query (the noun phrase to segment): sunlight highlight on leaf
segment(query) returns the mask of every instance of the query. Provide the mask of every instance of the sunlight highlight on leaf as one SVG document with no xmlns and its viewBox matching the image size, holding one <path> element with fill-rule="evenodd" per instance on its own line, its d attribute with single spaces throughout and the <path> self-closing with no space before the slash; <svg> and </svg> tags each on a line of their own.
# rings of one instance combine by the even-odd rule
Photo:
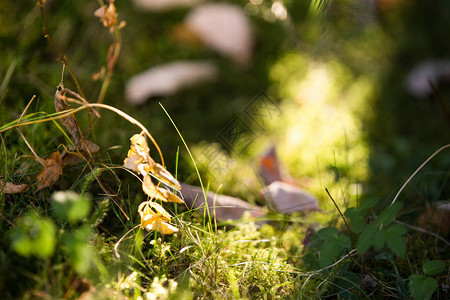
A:
<svg viewBox="0 0 450 300">
<path fill-rule="evenodd" d="M 167 189 L 158 186 L 153 183 L 151 174 L 166 185 L 181 191 L 181 185 L 164 167 L 153 160 L 150 155 L 150 149 L 145 137 L 142 133 L 133 135 L 130 139 L 131 143 L 130 149 L 127 156 L 124 161 L 124 167 L 135 171 L 143 176 L 142 185 L 143 192 L 151 199 L 140 204 L 138 211 L 141 217 L 141 227 L 147 229 L 148 231 L 155 230 L 163 234 L 171 234 L 179 231 L 177 228 L 169 223 L 171 216 L 161 205 L 153 201 L 155 199 L 167 202 L 185 203 L 182 199 Z"/>
</svg>

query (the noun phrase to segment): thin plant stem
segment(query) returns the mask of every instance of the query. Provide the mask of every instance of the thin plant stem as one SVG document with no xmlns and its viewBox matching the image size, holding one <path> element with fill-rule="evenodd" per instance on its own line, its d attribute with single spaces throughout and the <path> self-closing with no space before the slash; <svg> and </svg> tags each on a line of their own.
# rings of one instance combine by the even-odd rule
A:
<svg viewBox="0 0 450 300">
<path fill-rule="evenodd" d="M 39 0 L 38 4 L 40 8 L 42 18 L 43 22 L 43 29 L 44 37 L 48 40 L 51 45 L 56 51 L 57 52 L 59 57 L 69 72 L 76 85 L 79 92 L 82 96 L 84 98 L 86 98 L 77 79 L 69 65 L 67 61 L 65 56 L 54 42 L 48 32 L 45 14 L 44 5 L 44 1 L 40 0 Z"/>
<path fill-rule="evenodd" d="M 415 226 L 396 220 L 392 221 L 395 223 L 400 224 L 410 229 L 420 232 L 430 235 L 443 242 L 448 246 L 450 246 L 450 242 L 447 241 L 447 240 L 435 233 L 427 230 L 420 227 Z"/>
<path fill-rule="evenodd" d="M 105 96 L 111 80 L 112 76 L 114 72 L 114 68 L 119 56 L 121 51 L 122 41 L 121 32 L 120 34 L 121 25 L 116 23 L 113 27 L 114 31 L 112 33 L 114 41 L 110 48 L 112 55 L 110 55 L 111 52 L 108 52 L 107 63 L 107 72 L 100 91 L 98 98 L 97 103 L 103 103 Z M 103 1 L 99 1 L 99 5 L 105 5 Z"/>
<path fill-rule="evenodd" d="M 131 232 L 135 229 L 140 226 L 140 225 L 141 224 L 137 225 L 132 228 L 120 238 L 118 242 L 115 244 L 114 248 L 115 256 L 118 258 L 120 258 L 120 254 L 118 252 L 118 247 L 122 240 Z"/>
<path fill-rule="evenodd" d="M 32 95 L 34 96 L 32 97 L 22 113 L 21 114 L 18 120 L 19 123 L 23 117 L 24 116 L 26 112 L 29 108 L 31 104 L 36 97 L 36 95 Z"/>
<path fill-rule="evenodd" d="M 132 117 L 120 110 L 114 107 L 105 104 L 95 103 L 88 103 L 76 108 L 67 110 L 57 114 L 55 116 L 42 119 L 24 122 L 17 122 L 0 130 L 0 133 L 13 128 L 25 126 L 33 124 L 42 123 L 63 118 L 85 109 L 97 107 L 109 110 L 114 112 L 128 121 L 133 124 L 137 126 L 147 135 L 154 145 L 160 157 L 162 166 L 165 166 L 164 161 L 161 150 L 153 137 L 147 129 L 138 121 Z"/>
<path fill-rule="evenodd" d="M 60 59 L 63 64 L 68 70 L 71 76 L 74 81 L 77 88 L 77 89 L 82 97 L 82 98 L 87 99 L 75 75 L 69 65 L 67 61 L 66 57 L 53 40 L 49 34 L 47 25 L 46 20 L 44 6 L 45 1 L 41 0 L 38 0 L 38 4 L 40 8 L 43 24 L 43 29 L 44 37 L 48 40 L 51 45 L 56 51 Z M 94 133 L 92 129 L 93 119 L 91 111 L 88 111 L 89 120 L 89 124 L 87 132 L 90 132 L 93 137 Z M 63 67 L 63 71 L 64 73 L 64 69 Z"/>
<path fill-rule="evenodd" d="M 119 56 L 121 49 L 121 41 L 118 41 L 113 44 L 114 46 L 113 50 L 114 54 L 113 55 L 110 59 L 110 62 L 108 62 L 107 74 L 105 76 L 97 102 L 97 103 L 101 103 L 103 102 L 113 74 L 114 70 L 114 66 Z M 119 31 L 118 29 L 115 30 Z"/>
<path fill-rule="evenodd" d="M 450 148 L 450 144 L 448 144 L 443 146 L 436 151 L 421 164 L 416 170 L 408 179 L 402 186 L 399 191 L 398 191 L 391 204 L 392 205 L 393 205 L 399 196 L 400 194 L 406 186 L 419 171 L 434 157 L 442 151 L 446 149 L 446 148 Z"/>
<path fill-rule="evenodd" d="M 192 161 L 198 177 L 202 190 L 205 201 L 205 207 L 207 207 L 208 206 L 207 201 L 207 196 L 200 173 L 194 158 L 181 133 L 176 125 L 167 111 L 161 103 L 159 103 L 173 125 L 184 145 Z M 207 209 L 208 213 L 208 217 L 209 215 L 209 209 Z"/>
<path fill-rule="evenodd" d="M 328 195 L 334 204 L 342 218 L 345 224 L 349 231 L 349 232 L 353 234 L 353 232 L 350 228 L 345 218 L 337 204 L 326 187 L 325 188 L 325 189 Z"/>
<path fill-rule="evenodd" d="M 18 131 L 20 135 L 26 144 L 27 146 L 35 157 L 36 160 L 45 168 L 47 168 L 45 164 L 45 161 L 37 155 L 37 154 L 31 146 L 21 131 L 20 128 L 16 128 Z M 33 95 L 33 96 L 27 105 L 24 110 L 21 114 L 18 121 L 19 123 L 23 117 L 33 101 L 36 97 L 36 95 Z"/>
<path fill-rule="evenodd" d="M 37 155 L 37 154 L 31 146 L 21 131 L 20 128 L 16 128 L 22 138 L 26 144 L 29 149 L 35 157 L 36 161 L 37 161 L 45 168 L 47 168 L 46 164 L 45 166 L 45 161 Z"/>
</svg>

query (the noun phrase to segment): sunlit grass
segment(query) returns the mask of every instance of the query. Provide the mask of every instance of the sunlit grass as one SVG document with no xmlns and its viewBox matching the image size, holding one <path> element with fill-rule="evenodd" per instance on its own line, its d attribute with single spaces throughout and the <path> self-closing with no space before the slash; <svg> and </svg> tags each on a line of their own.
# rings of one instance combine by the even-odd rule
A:
<svg viewBox="0 0 450 300">
<path fill-rule="evenodd" d="M 408 234 L 395 241 L 401 245 L 406 238 L 408 248 L 406 258 L 395 257 L 387 246 L 357 256 L 355 246 L 358 235 L 347 228 L 327 193 L 326 187 L 342 212 L 352 206 L 357 207 L 365 197 L 366 187 L 370 175 L 369 157 L 377 154 L 370 146 L 366 122 L 389 110 L 376 111 L 374 103 L 381 71 L 389 68 L 394 44 L 377 24 L 352 30 L 352 39 L 343 39 L 331 54 L 319 57 L 293 47 L 271 46 L 285 26 L 299 25 L 302 43 L 327 37 L 321 31 L 325 23 L 314 25 L 319 1 L 314 1 L 306 15 L 289 19 L 293 24 L 272 23 L 273 27 L 258 27 L 265 16 L 253 15 L 259 41 L 253 69 L 237 71 L 204 49 L 182 48 L 171 40 L 170 28 L 187 12 L 180 10 L 171 15 L 137 12 L 125 2 L 116 1 L 121 16 L 133 16 L 122 35 L 99 34 L 102 25 L 92 14 L 99 5 L 72 2 L 57 7 L 47 0 L 49 31 L 64 52 L 58 56 L 73 67 L 73 84 L 101 103 L 81 106 L 65 113 L 53 113 L 53 94 L 61 73 L 53 48 L 44 47 L 39 7 L 29 11 L 5 5 L 0 11 L 8 11 L 0 32 L 7 42 L 17 36 L 17 47 L 8 46 L 0 55 L 5 64 L 0 66 L 0 93 L 1 181 L 30 184 L 32 189 L 22 194 L 6 195 L 1 190 L 0 217 L 0 294 L 6 298 L 75 298 L 87 296 L 97 299 L 127 298 L 132 299 L 230 299 L 351 297 L 346 288 L 360 297 L 409 297 L 408 276 L 415 274 L 416 290 L 424 276 L 440 283 L 449 281 L 445 274 L 431 275 L 423 270 L 424 260 L 434 259 L 443 264 L 448 242 L 436 233 L 408 224 Z M 211 191 L 239 197 L 255 205 L 266 206 L 259 190 L 264 186 L 258 173 L 260 155 L 274 144 L 287 180 L 313 193 L 319 199 L 321 211 L 283 215 L 264 206 L 267 215 L 254 221 L 245 215 L 240 221 L 212 220 L 203 209 L 189 211 L 184 205 L 162 203 L 179 231 L 170 236 L 139 228 L 138 205 L 147 200 L 140 181 L 121 166 L 136 124 L 151 139 L 154 128 L 161 147 L 152 144 L 150 152 L 164 164 L 162 154 L 176 153 L 176 159 L 166 159 L 169 171 L 175 164 L 177 177 Z M 158 104 L 132 108 L 123 103 L 123 83 L 136 70 L 174 58 L 201 57 L 216 59 L 224 68 L 223 81 L 163 100 L 164 111 Z M 41 167 L 35 157 L 45 158 L 56 149 L 66 151 L 71 138 L 58 123 L 58 119 L 95 107 L 103 109 L 102 116 L 92 128 L 103 149 L 97 155 L 67 164 L 60 179 L 52 186 L 36 192 L 36 177 Z M 399 201 L 417 196 L 427 201 L 445 194 L 448 179 L 443 149 L 431 162 L 440 161 L 444 166 L 432 175 L 441 178 L 438 188 L 429 189 L 426 180 L 430 173 L 414 176 L 422 169 L 402 170 L 413 176 L 404 178 L 407 188 L 393 191 L 391 196 L 379 193 L 380 207 L 394 198 Z M 318 262 L 324 253 L 305 246 L 317 239 L 317 231 L 328 226 L 351 240 L 352 247 L 343 249 L 331 264 L 319 269 Z M 68 219 L 54 203 L 52 196 L 57 190 L 72 190 L 80 196 L 85 206 Z M 237 113 L 249 130 L 236 138 L 234 146 L 226 145 L 220 139 L 222 124 L 230 113 Z M 256 106 L 264 117 L 255 121 L 246 110 L 256 91 L 263 92 L 272 100 Z M 103 83 L 93 82 L 90 77 L 112 57 L 113 62 Z M 378 167 L 406 163 L 390 153 L 379 155 Z M 402 139 L 389 141 L 389 146 L 401 154 L 416 146 Z M 359 284 L 369 274 L 377 284 L 375 290 Z M 27 113 L 19 120 L 26 103 L 33 94 L 39 95 Z M 363 217 L 365 222 L 376 222 L 380 211 L 375 209 Z M 254 7 L 270 13 L 269 4 L 255 2 Z M 116 50 L 110 58 L 104 56 L 111 41 Z M 336 33 L 346 26 L 341 18 L 334 23 Z M 144 40 L 139 37 L 145 26 L 153 33 Z M 404 180 L 393 171 L 384 181 Z M 275 109 L 272 114 L 265 114 L 268 102 Z M 87 114 L 79 119 L 84 128 L 88 119 Z M 399 217 L 411 213 L 411 207 L 401 211 Z M 20 128 L 29 145 L 21 137 L 15 128 Z M 117 75 L 111 72 L 117 58 Z M 165 113 L 178 122 L 170 124 Z M 17 21 L 9 12 L 21 15 Z M 443 292 L 439 289 L 435 295 L 442 298 Z M 116 248 L 121 258 L 113 255 Z"/>
</svg>

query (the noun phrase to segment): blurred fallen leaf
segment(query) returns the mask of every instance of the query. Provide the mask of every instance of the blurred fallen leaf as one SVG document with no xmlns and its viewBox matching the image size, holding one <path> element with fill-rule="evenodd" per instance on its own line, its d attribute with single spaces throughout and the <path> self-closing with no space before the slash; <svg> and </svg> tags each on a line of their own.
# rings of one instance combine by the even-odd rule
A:
<svg viewBox="0 0 450 300">
<path fill-rule="evenodd" d="M 264 216 L 265 214 L 261 207 L 255 206 L 238 198 L 214 193 L 210 191 L 206 194 L 207 200 L 207 204 L 210 216 L 222 220 L 237 220 L 241 218 L 245 212 L 249 213 L 251 217 L 255 218 Z M 201 212 L 205 204 L 204 195 L 201 188 L 183 183 L 181 186 L 181 190 L 185 201 L 189 208 L 199 208 Z"/>
<path fill-rule="evenodd" d="M 405 82 L 408 92 L 418 98 L 425 98 L 433 93 L 433 90 L 430 82 L 437 86 L 441 84 L 450 84 L 450 60 L 426 60 L 416 65 L 406 78 Z"/>
<path fill-rule="evenodd" d="M 200 6 L 192 10 L 186 18 L 185 23 L 199 38 L 205 45 L 234 61 L 237 65 L 246 66 L 251 58 L 253 44 L 253 40 L 250 20 L 242 8 L 234 5 L 223 3 L 208 3 Z"/>
<path fill-rule="evenodd" d="M 2 191 L 6 194 L 10 194 L 23 193 L 27 191 L 31 187 L 27 184 L 19 184 L 17 185 L 10 182 L 6 182 L 6 183 L 0 179 L 0 191 Z"/>
<path fill-rule="evenodd" d="M 49 158 L 45 159 L 45 167 L 43 166 L 40 172 L 37 176 L 37 188 L 36 192 L 42 189 L 50 186 L 54 184 L 59 178 L 62 173 L 62 160 L 59 151 L 54 151 L 56 152 L 51 153 Z"/>
<path fill-rule="evenodd" d="M 299 211 L 304 211 L 319 210 L 318 201 L 313 195 L 306 191 L 296 186 L 283 182 L 279 181 L 275 181 L 268 186 L 263 188 L 261 192 L 263 196 L 266 201 L 271 201 L 275 206 L 276 210 L 282 213 L 291 213 Z"/>
<path fill-rule="evenodd" d="M 276 181 L 282 181 L 280 166 L 276 153 L 275 146 L 272 146 L 261 158 L 259 163 L 260 167 L 260 173 L 263 180 L 266 185 L 268 185 Z"/>
<path fill-rule="evenodd" d="M 192 31 L 188 25 L 184 23 L 180 23 L 180 24 L 175 25 L 172 31 L 171 32 L 171 36 L 173 40 L 182 45 L 192 45 L 198 47 L 204 46 L 203 45 L 203 44 L 197 35 Z"/>
<path fill-rule="evenodd" d="M 447 235 L 450 230 L 450 203 L 437 203 L 432 206 L 428 206 L 421 214 L 418 219 L 418 222 L 420 227 L 437 233 L 443 235 Z"/>
<path fill-rule="evenodd" d="M 166 11 L 171 9 L 180 8 L 186 8 L 194 5 L 203 1 L 204 0 L 133 0 L 134 4 L 139 8 L 140 8 L 153 11 Z"/>
<path fill-rule="evenodd" d="M 286 170 L 282 168 L 282 166 L 279 161 L 276 151 L 276 146 L 272 146 L 262 155 L 259 161 L 260 176 L 261 176 L 265 184 L 268 185 L 276 181 L 280 181 L 296 186 L 298 181 L 290 177 L 290 176 Z"/>
<path fill-rule="evenodd" d="M 217 77 L 218 69 L 213 63 L 202 61 L 180 61 L 158 66 L 156 66 L 146 71 L 134 76 L 127 82 L 125 94 L 127 101 L 136 105 L 144 103 L 149 97 L 171 95 L 182 89 L 200 82 L 210 81 Z"/>
</svg>

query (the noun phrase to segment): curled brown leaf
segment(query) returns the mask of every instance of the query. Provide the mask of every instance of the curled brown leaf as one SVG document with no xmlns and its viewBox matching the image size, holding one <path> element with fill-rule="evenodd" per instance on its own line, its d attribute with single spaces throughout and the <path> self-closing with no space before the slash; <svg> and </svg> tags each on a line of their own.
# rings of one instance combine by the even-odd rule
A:
<svg viewBox="0 0 450 300">
<path fill-rule="evenodd" d="M 62 160 L 59 151 L 54 151 L 56 152 L 51 153 L 49 158 L 45 159 L 45 166 L 43 166 L 40 172 L 37 176 L 37 188 L 36 192 L 42 189 L 50 186 L 54 184 L 59 178 L 62 173 Z"/>
<path fill-rule="evenodd" d="M 10 194 L 23 193 L 27 191 L 31 187 L 27 184 L 17 184 L 19 185 L 14 184 L 11 182 L 6 182 L 6 183 L 1 180 L 0 181 L 0 191 L 2 191 L 6 194 Z"/>
<path fill-rule="evenodd" d="M 68 130 L 74 141 L 76 149 L 83 152 L 91 154 L 95 154 L 100 150 L 99 146 L 92 142 L 84 138 L 81 129 L 77 120 L 74 115 L 70 115 L 60 119 L 61 122 L 66 128 Z M 55 107 L 56 112 L 60 112 L 71 109 L 71 106 L 64 100 L 65 90 L 62 82 L 58 84 L 54 99 Z"/>
<path fill-rule="evenodd" d="M 70 115 L 60 119 L 61 123 L 65 126 L 73 138 L 77 148 L 81 147 L 80 138 L 78 132 L 81 131 L 78 123 L 74 115 Z M 55 107 L 56 112 L 61 112 L 67 110 L 71 108 L 69 104 L 63 99 L 64 94 L 65 94 L 64 90 L 64 86 L 62 82 L 57 86 L 54 99 Z"/>
</svg>

